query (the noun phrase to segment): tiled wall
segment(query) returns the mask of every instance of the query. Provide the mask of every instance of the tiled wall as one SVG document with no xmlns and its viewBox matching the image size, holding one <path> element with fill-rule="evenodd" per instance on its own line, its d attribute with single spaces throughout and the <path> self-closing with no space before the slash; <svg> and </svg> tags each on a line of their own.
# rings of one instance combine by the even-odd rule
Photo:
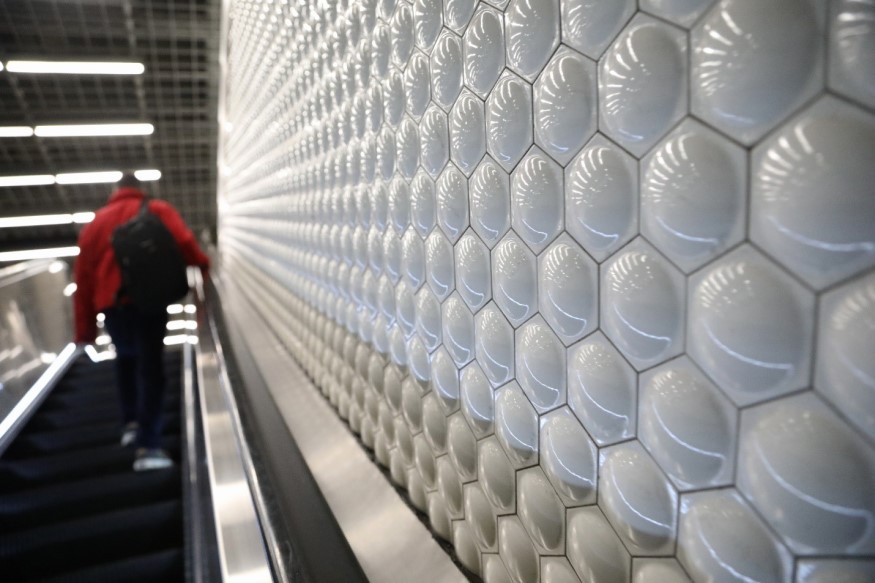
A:
<svg viewBox="0 0 875 583">
<path fill-rule="evenodd" d="M 223 112 L 220 249 L 229 268 L 321 390 L 467 566 L 488 581 L 745 581 L 782 582 L 875 581 L 875 68 L 875 5 L 871 1 L 765 0 L 408 0 L 274 1 L 231 0 Z"/>
</svg>

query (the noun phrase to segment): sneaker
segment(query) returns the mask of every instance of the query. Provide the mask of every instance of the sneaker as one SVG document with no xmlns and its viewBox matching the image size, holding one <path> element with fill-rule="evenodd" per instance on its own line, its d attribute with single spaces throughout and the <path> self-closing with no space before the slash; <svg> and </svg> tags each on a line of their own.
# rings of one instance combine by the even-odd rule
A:
<svg viewBox="0 0 875 583">
<path fill-rule="evenodd" d="M 120 441 L 122 447 L 126 447 L 134 443 L 137 434 L 138 426 L 137 422 L 129 422 L 124 426 Z"/>
<path fill-rule="evenodd" d="M 163 449 L 144 449 L 142 448 L 137 450 L 135 460 L 133 466 L 134 471 L 145 471 L 163 469 L 173 466 L 174 463 Z"/>
</svg>

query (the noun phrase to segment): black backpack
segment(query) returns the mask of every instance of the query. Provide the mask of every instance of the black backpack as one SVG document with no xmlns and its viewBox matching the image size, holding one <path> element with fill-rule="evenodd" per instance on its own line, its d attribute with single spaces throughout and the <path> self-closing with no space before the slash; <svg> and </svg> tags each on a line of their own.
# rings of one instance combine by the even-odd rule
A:
<svg viewBox="0 0 875 583">
<path fill-rule="evenodd" d="M 116 302 L 123 297 L 129 298 L 134 306 L 143 311 L 149 312 L 164 311 L 168 305 L 178 302 L 185 296 L 189 289 L 186 271 L 186 264 L 174 237 L 160 219 L 149 210 L 149 197 L 144 197 L 140 210 L 132 219 L 114 229 L 111 238 L 111 243 L 121 272 L 122 284 L 116 295 Z"/>
</svg>

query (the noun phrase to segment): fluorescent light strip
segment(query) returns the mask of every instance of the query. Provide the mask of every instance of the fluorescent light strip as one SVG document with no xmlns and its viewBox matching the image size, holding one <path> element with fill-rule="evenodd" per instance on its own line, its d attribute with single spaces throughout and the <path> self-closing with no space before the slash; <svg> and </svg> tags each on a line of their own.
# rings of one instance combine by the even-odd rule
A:
<svg viewBox="0 0 875 583">
<path fill-rule="evenodd" d="M 34 129 L 27 126 L 7 126 L 5 127 L 0 127 L 0 138 L 30 137 L 34 135 Z"/>
<path fill-rule="evenodd" d="M 105 75 L 138 75 L 143 73 L 145 69 L 143 63 L 127 62 L 78 62 L 56 61 L 34 61 L 13 60 L 6 62 L 6 69 L 12 73 L 55 74 L 82 74 Z"/>
<path fill-rule="evenodd" d="M 156 169 L 144 169 L 142 170 L 138 170 L 134 172 L 135 177 L 139 180 L 143 182 L 148 181 L 156 181 L 160 179 L 162 175 L 161 171 Z"/>
<path fill-rule="evenodd" d="M 78 212 L 80 213 L 27 216 L 9 217 L 0 217 L 0 228 L 11 228 L 54 225 L 60 225 L 77 223 L 80 224 L 91 222 L 94 218 L 94 212 Z"/>
<path fill-rule="evenodd" d="M 30 186 L 47 185 L 55 184 L 55 177 L 52 175 L 27 175 L 23 176 L 0 176 L 0 187 Z"/>
<path fill-rule="evenodd" d="M 64 173 L 56 175 L 55 179 L 57 183 L 62 185 L 81 184 L 90 184 L 111 183 L 118 182 L 122 177 L 123 173 L 120 171 L 103 171 L 99 172 Z"/>
<path fill-rule="evenodd" d="M 149 123 L 118 123 L 114 124 L 42 125 L 34 127 L 33 133 L 39 137 L 71 137 L 149 135 L 154 132 L 154 126 Z"/>
<path fill-rule="evenodd" d="M 111 183 L 119 181 L 122 176 L 122 171 L 104 171 L 100 172 L 66 173 L 55 175 L 0 176 L 0 187 L 15 187 L 60 184 L 88 184 Z M 142 169 L 134 172 L 135 176 L 141 181 L 154 181 L 161 179 L 162 173 L 156 169 Z"/>
<path fill-rule="evenodd" d="M 69 247 L 63 247 L 25 250 L 17 251 L 0 252 L 0 262 L 14 262 L 38 259 L 79 256 L 79 246 L 71 246 Z"/>
</svg>

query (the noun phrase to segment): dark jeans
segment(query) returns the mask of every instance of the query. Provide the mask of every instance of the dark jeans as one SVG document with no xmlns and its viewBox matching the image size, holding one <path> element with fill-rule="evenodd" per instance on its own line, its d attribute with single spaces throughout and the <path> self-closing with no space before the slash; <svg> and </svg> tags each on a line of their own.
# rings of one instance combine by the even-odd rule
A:
<svg viewBox="0 0 875 583">
<path fill-rule="evenodd" d="M 129 304 L 105 310 L 105 324 L 116 349 L 115 368 L 124 424 L 136 421 L 139 427 L 135 443 L 138 448 L 159 448 L 161 443 L 162 411 L 165 383 L 163 361 L 163 342 L 167 321 L 167 312 L 143 313 Z"/>
</svg>

